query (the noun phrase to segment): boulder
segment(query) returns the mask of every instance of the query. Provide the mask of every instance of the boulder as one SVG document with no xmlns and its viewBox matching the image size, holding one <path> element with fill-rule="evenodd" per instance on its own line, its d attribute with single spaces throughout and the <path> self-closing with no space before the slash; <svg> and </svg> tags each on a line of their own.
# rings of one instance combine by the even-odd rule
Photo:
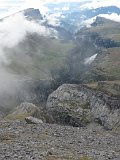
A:
<svg viewBox="0 0 120 160">
<path fill-rule="evenodd" d="M 47 102 L 46 108 L 48 112 L 53 118 L 55 123 L 64 124 L 75 126 L 85 126 L 91 123 L 96 123 L 102 126 L 107 129 L 109 129 L 120 128 L 120 98 L 118 97 L 114 97 L 103 92 L 92 89 L 90 89 L 87 87 L 82 85 L 66 84 L 61 85 L 56 91 L 49 95 Z"/>
<path fill-rule="evenodd" d="M 28 117 L 26 117 L 25 120 L 28 124 L 40 124 L 44 122 L 40 119 L 30 116 Z"/>
</svg>

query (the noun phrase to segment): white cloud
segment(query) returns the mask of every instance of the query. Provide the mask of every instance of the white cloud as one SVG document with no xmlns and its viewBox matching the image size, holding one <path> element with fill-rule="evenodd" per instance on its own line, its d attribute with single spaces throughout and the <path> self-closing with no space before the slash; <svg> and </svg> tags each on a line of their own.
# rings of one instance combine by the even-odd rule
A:
<svg viewBox="0 0 120 160">
<path fill-rule="evenodd" d="M 111 6 L 115 6 L 120 8 L 120 0 L 92 0 L 87 3 L 80 6 L 81 9 L 89 8 L 90 9 L 95 9 L 101 7 Z"/>
<path fill-rule="evenodd" d="M 57 3 L 64 2 L 68 3 L 73 2 L 84 2 L 89 0 L 42 0 L 46 3 Z"/>
<path fill-rule="evenodd" d="M 4 12 L 1 11 L 0 14 L 0 18 L 2 18 L 10 15 L 22 10 L 29 8 L 34 8 L 39 9 L 42 14 L 44 14 L 49 11 L 47 7 L 43 5 L 45 4 L 45 2 L 41 0 L 4 0 L 0 1 L 0 10 L 2 10 L 6 11 Z"/>
<path fill-rule="evenodd" d="M 44 5 L 45 3 L 45 1 L 41 0 L 25 0 L 25 7 L 28 8 L 32 8 L 30 7 L 39 9 L 42 14 L 44 14 L 50 10 Z"/>
<path fill-rule="evenodd" d="M 113 13 L 111 14 L 100 14 L 94 17 L 83 22 L 83 26 L 84 25 L 89 28 L 90 26 L 91 28 L 91 24 L 95 21 L 97 16 L 107 18 L 105 19 L 109 19 L 112 20 L 116 22 L 120 22 L 120 15 L 116 14 L 117 13 Z"/>
<path fill-rule="evenodd" d="M 116 14 L 117 13 L 114 13 L 110 14 L 102 14 L 98 15 L 101 17 L 105 17 L 104 18 L 112 20 L 118 22 L 120 22 L 120 15 Z"/>
<path fill-rule="evenodd" d="M 54 9 L 55 11 L 59 11 L 61 9 L 56 7 Z"/>
<path fill-rule="evenodd" d="M 64 11 L 68 11 L 69 10 L 69 6 L 65 6 L 61 9 Z"/>
<path fill-rule="evenodd" d="M 59 13 L 51 14 L 46 16 L 47 22 L 49 25 L 55 26 L 59 26 L 60 25 L 59 18 L 61 16 L 61 12 L 57 12 Z"/>
<path fill-rule="evenodd" d="M 28 20 L 24 18 L 24 17 L 21 12 L 21 14 L 17 14 L 8 18 L 7 18 L 2 22 L 0 22 L 0 57 L 1 61 L 7 62 L 6 61 L 4 52 L 4 48 L 6 47 L 11 48 L 15 46 L 24 39 L 26 35 L 28 32 L 31 33 L 37 33 L 41 35 L 49 35 L 49 32 L 45 27 L 35 23 L 35 22 L 28 21 Z"/>
<path fill-rule="evenodd" d="M 0 10 L 4 10 L 6 12 L 0 12 L 0 18 L 2 18 L 8 16 L 17 12 L 21 10 L 23 10 L 29 8 L 34 8 L 39 9 L 42 14 L 46 14 L 49 10 L 45 5 L 45 4 L 50 3 L 56 3 L 65 2 L 63 3 L 69 4 L 71 2 L 84 2 L 89 0 L 0 0 Z M 66 6 L 62 9 L 64 10 L 68 10 L 69 9 L 68 6 Z"/>
</svg>

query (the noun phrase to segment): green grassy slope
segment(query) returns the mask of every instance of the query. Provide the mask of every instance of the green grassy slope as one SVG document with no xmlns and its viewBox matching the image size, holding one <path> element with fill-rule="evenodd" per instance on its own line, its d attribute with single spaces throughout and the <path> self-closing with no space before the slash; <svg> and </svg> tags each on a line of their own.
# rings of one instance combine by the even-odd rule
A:
<svg viewBox="0 0 120 160">
<path fill-rule="evenodd" d="M 91 27 L 83 31 L 82 30 L 82 34 L 87 34 L 92 37 L 93 41 L 93 44 L 94 42 L 97 47 L 98 43 L 99 41 L 100 43 L 101 50 L 100 52 L 94 61 L 85 73 L 84 79 L 99 81 L 103 81 L 108 80 L 106 81 L 116 80 L 120 80 L 120 44 L 120 23 L 109 20 L 107 20 L 100 18 L 100 19 L 102 23 L 98 23 L 98 24 Z M 94 36 L 95 35 L 97 36 Z"/>
<path fill-rule="evenodd" d="M 111 40 L 115 40 L 116 42 L 120 42 L 120 23 L 118 22 L 117 22 L 110 20 L 100 17 L 97 17 L 96 22 L 99 21 L 96 25 L 88 29 L 87 28 L 87 32 L 95 32 L 99 34 L 99 36 L 106 39 L 106 38 L 110 38 Z"/>
<path fill-rule="evenodd" d="M 111 48 L 107 49 L 108 50 L 99 55 L 98 56 L 91 66 L 91 68 L 90 73 L 99 78 L 97 79 L 100 80 L 120 80 L 120 48 L 116 47 L 115 48 Z M 99 79 L 100 78 L 102 79 Z"/>
<path fill-rule="evenodd" d="M 10 62 L 6 68 L 16 74 L 26 75 L 34 79 L 38 78 L 41 79 L 51 79 L 51 75 L 50 73 L 52 68 L 58 68 L 63 65 L 67 55 L 71 52 L 70 51 L 74 46 L 72 42 L 64 42 L 60 40 L 54 39 L 48 38 L 50 37 L 42 37 L 38 35 L 34 34 L 32 35 L 28 35 L 24 41 L 14 48 L 10 49 L 6 49 L 7 55 L 10 60 Z"/>
<path fill-rule="evenodd" d="M 86 84 L 84 85 L 87 86 L 89 88 L 94 89 L 98 91 L 101 91 L 111 95 L 114 96 L 120 97 L 120 80 L 116 80 L 118 81 L 102 81 Z"/>
</svg>

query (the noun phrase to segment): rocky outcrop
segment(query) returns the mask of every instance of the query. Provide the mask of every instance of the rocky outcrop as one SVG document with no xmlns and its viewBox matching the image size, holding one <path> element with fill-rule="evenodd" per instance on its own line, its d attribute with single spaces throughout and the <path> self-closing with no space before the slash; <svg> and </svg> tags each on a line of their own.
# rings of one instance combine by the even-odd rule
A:
<svg viewBox="0 0 120 160">
<path fill-rule="evenodd" d="M 98 39 L 96 41 L 97 46 L 107 48 L 120 47 L 120 42 L 115 42 L 114 40 L 110 39 L 104 39 L 100 37 L 98 37 Z"/>
<path fill-rule="evenodd" d="M 41 14 L 39 10 L 39 9 L 30 8 L 23 11 L 25 17 L 29 20 L 35 20 L 33 21 L 38 20 L 42 20 L 43 19 Z"/>
<path fill-rule="evenodd" d="M 120 98 L 118 97 L 112 97 L 109 95 L 102 92 L 96 90 L 90 89 L 87 87 L 80 85 L 69 84 L 65 84 L 61 86 L 48 97 L 46 109 L 53 118 L 56 123 L 62 124 L 66 124 L 74 126 L 85 126 L 90 123 L 95 122 L 103 126 L 107 129 L 119 129 L 120 127 Z"/>
<path fill-rule="evenodd" d="M 38 107 L 31 103 L 23 102 L 25 103 L 23 103 L 19 106 L 15 108 L 11 114 L 7 115 L 6 119 L 7 117 L 7 119 L 16 120 L 16 119 L 23 120 L 27 117 L 32 116 L 38 118 L 39 118 L 45 122 L 46 121 L 44 115 L 43 111 L 41 110 L 43 109 L 38 108 Z"/>
</svg>

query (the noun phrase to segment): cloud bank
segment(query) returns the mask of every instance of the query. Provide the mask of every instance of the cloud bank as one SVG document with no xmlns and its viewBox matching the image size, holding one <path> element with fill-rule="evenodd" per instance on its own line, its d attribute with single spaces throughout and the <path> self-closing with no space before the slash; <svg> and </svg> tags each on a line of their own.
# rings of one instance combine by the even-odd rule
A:
<svg viewBox="0 0 120 160">
<path fill-rule="evenodd" d="M 108 19 L 109 19 L 116 22 L 120 22 L 120 15 L 116 14 L 117 13 L 113 13 L 111 14 L 100 14 L 94 17 L 83 22 L 83 26 L 84 25 L 89 28 L 90 26 L 91 28 L 91 24 L 94 22 L 95 22 L 97 16 L 102 17 Z"/>
<path fill-rule="evenodd" d="M 14 15 L 5 19 L 4 21 L 0 22 L 0 58 L 1 56 L 0 61 L 6 61 L 4 50 L 5 46 L 6 48 L 10 48 L 14 47 L 24 39 L 28 32 L 29 33 L 38 33 L 38 34 L 43 36 L 47 36 L 51 33 L 45 27 L 34 22 L 30 21 L 27 20 L 22 13 L 20 13 L 15 15 Z"/>
<path fill-rule="evenodd" d="M 119 9 L 120 7 L 120 0 L 90 0 L 89 2 L 80 6 L 81 9 L 85 9 L 86 8 L 91 9 L 95 9 L 101 7 L 114 6 L 118 7 Z"/>
<path fill-rule="evenodd" d="M 20 49 L 18 43 L 23 42 L 26 37 L 28 33 L 36 33 L 42 36 L 48 36 L 52 33 L 50 31 L 40 24 L 38 24 L 32 21 L 27 20 L 22 13 L 18 13 L 20 14 L 16 14 L 4 19 L 3 21 L 0 21 L 0 110 L 2 106 L 4 108 L 8 108 L 19 105 L 18 104 L 20 98 L 20 101 L 24 101 L 24 96 L 27 100 L 27 97 L 31 97 L 31 91 L 30 93 L 27 88 L 24 92 L 24 89 L 26 85 L 29 80 L 29 75 L 23 75 L 18 72 L 15 72 L 16 68 L 16 64 L 14 64 L 14 61 L 19 64 L 20 61 L 22 61 L 21 66 L 25 63 L 30 63 L 32 67 L 32 57 L 28 56 L 30 50 L 29 50 L 28 46 L 24 45 L 25 48 Z M 26 52 L 27 49 L 28 53 L 24 52 L 26 53 L 21 52 L 25 50 Z M 15 52 L 15 51 L 17 48 L 17 56 Z M 32 98 L 34 97 L 34 93 L 32 93 Z M 15 54 L 15 61 L 14 58 L 14 52 Z"/>
<path fill-rule="evenodd" d="M 48 24 L 54 26 L 59 26 L 60 24 L 59 17 L 61 17 L 61 12 L 58 12 L 53 14 L 47 15 L 46 14 L 46 19 Z"/>
</svg>

